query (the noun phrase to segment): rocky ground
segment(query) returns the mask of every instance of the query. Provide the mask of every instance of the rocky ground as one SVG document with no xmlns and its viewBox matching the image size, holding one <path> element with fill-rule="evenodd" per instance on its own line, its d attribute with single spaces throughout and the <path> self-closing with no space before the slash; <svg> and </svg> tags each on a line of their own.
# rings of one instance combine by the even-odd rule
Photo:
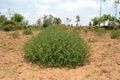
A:
<svg viewBox="0 0 120 80">
<path fill-rule="evenodd" d="M 90 54 L 91 52 L 90 63 L 85 65 L 86 66 L 78 67 L 76 69 L 58 68 L 48 68 L 39 66 L 26 61 L 24 58 L 24 54 L 23 49 L 24 43 L 33 36 L 38 34 L 41 31 L 33 31 L 33 35 L 23 35 L 22 33 L 23 31 L 21 30 L 17 32 L 21 33 L 20 34 L 19 38 L 15 39 L 10 35 L 15 31 L 8 32 L 2 31 L 0 31 L 0 80 L 120 80 L 120 40 L 112 39 L 110 37 L 110 32 L 108 32 L 104 35 L 103 36 L 99 36 L 90 31 L 86 33 L 81 31 L 80 34 L 90 46 L 91 49 Z"/>
</svg>

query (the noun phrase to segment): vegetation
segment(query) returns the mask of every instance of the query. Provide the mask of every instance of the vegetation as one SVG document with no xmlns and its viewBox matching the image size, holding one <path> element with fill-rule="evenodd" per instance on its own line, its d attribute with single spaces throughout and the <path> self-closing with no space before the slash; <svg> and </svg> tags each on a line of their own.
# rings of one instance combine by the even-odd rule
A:
<svg viewBox="0 0 120 80">
<path fill-rule="evenodd" d="M 19 32 L 16 31 L 11 34 L 13 38 L 19 38 L 20 35 Z"/>
<path fill-rule="evenodd" d="M 112 30 L 111 33 L 111 38 L 114 39 L 120 39 L 120 29 L 116 29 L 118 30 Z"/>
<path fill-rule="evenodd" d="M 105 34 L 106 32 L 105 28 L 96 28 L 92 30 L 98 35 L 101 36 Z"/>
<path fill-rule="evenodd" d="M 100 24 L 103 23 L 104 26 L 107 24 L 108 26 L 111 26 L 111 25 L 114 26 L 118 24 L 120 24 L 120 20 L 113 16 L 111 16 L 110 14 L 104 14 L 103 16 L 100 17 L 95 17 L 92 20 L 93 21 L 93 26 L 99 25 Z M 108 23 L 108 24 L 107 23 Z"/>
<path fill-rule="evenodd" d="M 43 19 L 43 27 L 45 28 L 49 26 L 62 24 L 61 23 L 61 19 L 53 16 L 51 15 L 45 15 Z"/>
<path fill-rule="evenodd" d="M 25 29 L 23 32 L 24 35 L 28 35 L 32 34 L 32 31 L 29 29 Z"/>
<path fill-rule="evenodd" d="M 78 14 L 76 17 L 76 26 L 79 26 L 80 18 L 80 16 Z"/>
<path fill-rule="evenodd" d="M 57 67 L 66 67 L 73 68 L 77 66 L 81 66 L 85 64 L 89 57 L 89 47 L 87 45 L 79 35 L 75 32 L 67 32 L 63 30 L 59 27 L 54 26 L 56 27 L 51 27 L 47 28 L 40 33 L 37 37 L 33 37 L 32 39 L 27 42 L 24 48 L 25 53 L 25 57 L 29 60 L 35 63 L 40 63 L 44 64 L 48 66 Z"/>
<path fill-rule="evenodd" d="M 24 18 L 21 14 L 15 13 L 13 17 L 11 19 L 16 22 L 21 23 L 22 22 Z"/>
<path fill-rule="evenodd" d="M 24 26 L 14 21 L 10 20 L 7 20 L 5 21 L 1 24 L 2 26 L 1 30 L 2 29 L 6 31 L 11 31 L 19 29 L 22 29 Z"/>
</svg>

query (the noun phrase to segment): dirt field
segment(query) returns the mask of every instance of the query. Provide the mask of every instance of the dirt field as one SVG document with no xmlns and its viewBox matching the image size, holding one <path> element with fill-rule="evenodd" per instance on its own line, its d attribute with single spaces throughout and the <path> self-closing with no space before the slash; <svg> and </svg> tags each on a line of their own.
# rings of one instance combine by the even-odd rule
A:
<svg viewBox="0 0 120 80">
<path fill-rule="evenodd" d="M 85 65 L 86 66 L 76 68 L 76 69 L 58 68 L 44 68 L 26 61 L 23 56 L 23 46 L 25 42 L 33 36 L 33 35 L 23 35 L 21 30 L 20 32 L 19 30 L 20 35 L 21 36 L 17 39 L 12 38 L 11 33 L 14 33 L 12 32 L 8 32 L 0 31 L 0 80 L 120 80 L 120 40 L 112 39 L 110 39 L 110 35 L 109 32 L 107 33 L 103 36 L 98 36 L 94 34 L 91 32 L 86 33 L 84 32 L 80 32 L 80 34 L 90 46 L 91 50 L 91 54 L 90 63 Z M 37 35 L 40 31 L 33 31 L 34 35 Z"/>
</svg>

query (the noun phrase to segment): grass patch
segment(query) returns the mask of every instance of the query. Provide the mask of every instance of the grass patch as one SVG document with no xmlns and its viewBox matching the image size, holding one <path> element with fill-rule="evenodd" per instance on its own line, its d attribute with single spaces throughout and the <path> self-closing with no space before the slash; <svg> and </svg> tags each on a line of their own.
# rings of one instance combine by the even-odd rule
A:
<svg viewBox="0 0 120 80">
<path fill-rule="evenodd" d="M 29 29 L 25 29 L 23 32 L 24 35 L 29 35 L 34 33 Z"/>
<path fill-rule="evenodd" d="M 96 33 L 94 34 L 96 34 L 100 36 L 103 36 L 106 32 L 105 28 L 96 28 L 92 30 Z"/>
<path fill-rule="evenodd" d="M 13 38 L 19 38 L 20 35 L 19 32 L 16 31 L 11 34 Z"/>
<path fill-rule="evenodd" d="M 118 30 L 112 30 L 111 33 L 111 38 L 114 39 L 120 39 L 120 29 L 116 29 Z"/>
</svg>

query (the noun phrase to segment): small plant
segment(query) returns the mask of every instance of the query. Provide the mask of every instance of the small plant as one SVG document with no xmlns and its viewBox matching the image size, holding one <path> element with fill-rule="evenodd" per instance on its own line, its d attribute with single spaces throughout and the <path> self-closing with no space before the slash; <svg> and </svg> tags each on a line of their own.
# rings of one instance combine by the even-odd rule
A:
<svg viewBox="0 0 120 80">
<path fill-rule="evenodd" d="M 25 29 L 23 32 L 24 35 L 28 35 L 32 34 L 32 31 L 29 29 Z"/>
<path fill-rule="evenodd" d="M 111 38 L 114 39 L 120 39 L 120 29 L 116 29 L 118 30 L 112 30 L 111 33 Z"/>
<path fill-rule="evenodd" d="M 93 43 L 98 42 L 97 39 L 91 38 L 87 40 L 89 41 L 87 42 Z"/>
<path fill-rule="evenodd" d="M 96 28 L 92 31 L 96 32 L 94 33 L 100 36 L 104 35 L 106 32 L 105 28 Z"/>
<path fill-rule="evenodd" d="M 11 34 L 13 38 L 19 38 L 20 35 L 19 32 L 16 31 Z"/>
<path fill-rule="evenodd" d="M 83 29 L 86 34 L 89 30 L 88 28 L 87 28 L 85 28 Z"/>
<path fill-rule="evenodd" d="M 37 37 L 34 37 L 26 43 L 24 48 L 25 54 L 25 58 L 26 58 L 30 61 L 34 62 L 35 63 L 40 63 L 44 64 L 48 66 L 55 67 L 64 67 L 75 68 L 77 66 L 81 66 L 85 64 L 88 60 L 89 56 L 89 48 L 87 44 L 86 44 L 82 38 L 80 38 L 79 34 L 77 32 L 73 31 L 74 32 L 70 31 L 71 32 L 66 31 L 59 27 L 49 27 L 47 28 L 40 33 Z"/>
<path fill-rule="evenodd" d="M 89 73 L 85 75 L 85 78 L 89 78 L 93 76 L 95 73 L 96 72 L 91 72 L 93 73 Z"/>
</svg>

